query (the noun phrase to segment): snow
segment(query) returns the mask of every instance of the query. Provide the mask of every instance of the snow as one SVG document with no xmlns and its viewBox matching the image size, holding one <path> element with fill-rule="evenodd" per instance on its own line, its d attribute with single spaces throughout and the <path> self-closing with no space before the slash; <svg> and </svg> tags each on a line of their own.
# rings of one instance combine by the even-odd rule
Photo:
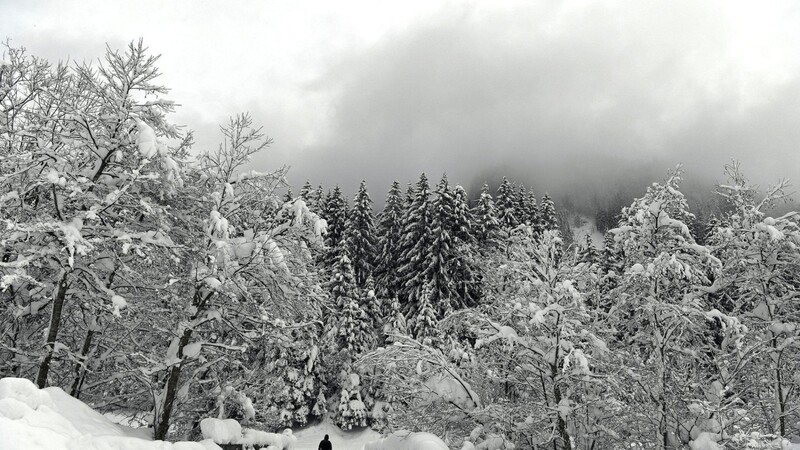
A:
<svg viewBox="0 0 800 450">
<path fill-rule="evenodd" d="M 116 317 L 120 317 L 120 310 L 127 308 L 127 301 L 122 297 L 118 295 L 114 295 L 110 298 L 113 306 L 113 310 L 112 312 Z"/>
<path fill-rule="evenodd" d="M 363 450 L 448 450 L 449 448 L 440 438 L 430 433 L 424 432 L 411 432 L 404 430 L 399 430 L 383 438 L 365 444 Z"/>
<path fill-rule="evenodd" d="M 219 444 L 237 443 L 242 437 L 242 430 L 241 426 L 236 420 L 230 419 L 205 418 L 200 422 L 200 426 L 202 434 L 205 439 L 210 439 Z"/>
<path fill-rule="evenodd" d="M 119 425 L 89 407 L 79 400 L 72 397 L 59 388 L 53 387 L 40 390 L 30 380 L 15 378 L 2 378 L 0 382 L 0 432 L 3 450 L 46 449 L 50 450 L 73 449 L 100 450 L 203 450 L 220 449 L 217 445 L 210 441 L 196 442 L 178 442 L 174 443 L 141 439 L 141 432 Z"/>
<path fill-rule="evenodd" d="M 183 352 L 184 356 L 190 358 L 194 358 L 199 355 L 202 348 L 202 342 L 194 342 L 189 344 L 184 347 Z"/>
<path fill-rule="evenodd" d="M 149 159 L 156 155 L 157 151 L 157 147 L 155 131 L 148 125 L 140 119 L 136 119 L 138 131 L 136 142 L 140 153 L 143 158 Z"/>
<path fill-rule="evenodd" d="M 703 432 L 698 435 L 698 437 L 690 442 L 689 446 L 691 450 L 723 450 L 723 447 L 716 442 L 717 435 L 713 433 Z"/>
<path fill-rule="evenodd" d="M 357 450 L 362 449 L 365 444 L 380 438 L 381 434 L 369 428 L 353 431 L 343 431 L 328 420 L 319 423 L 295 430 L 293 434 L 296 438 L 294 450 L 317 450 L 319 443 L 326 434 L 330 437 L 334 449 L 348 449 Z"/>
</svg>

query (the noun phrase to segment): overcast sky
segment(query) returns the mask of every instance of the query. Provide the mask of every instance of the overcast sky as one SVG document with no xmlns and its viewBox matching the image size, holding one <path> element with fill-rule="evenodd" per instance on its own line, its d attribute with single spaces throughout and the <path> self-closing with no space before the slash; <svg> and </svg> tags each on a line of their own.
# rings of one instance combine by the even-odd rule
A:
<svg viewBox="0 0 800 450">
<path fill-rule="evenodd" d="M 249 111 L 276 143 L 254 162 L 262 170 L 290 164 L 290 181 L 299 187 L 308 178 L 315 184 L 342 184 L 350 193 L 361 178 L 367 178 L 373 198 L 380 203 L 391 180 L 410 181 L 424 169 L 434 181 L 446 170 L 451 180 L 469 187 L 489 176 L 507 173 L 535 186 L 537 193 L 610 188 L 628 177 L 660 178 L 670 166 L 683 162 L 692 177 L 720 181 L 724 162 L 739 158 L 750 177 L 764 185 L 783 176 L 800 181 L 800 2 L 789 1 L 496 1 L 311 2 L 297 1 L 0 1 L 0 32 L 33 54 L 53 59 L 93 60 L 102 55 L 106 42 L 117 49 L 142 36 L 153 52 L 162 55 L 160 67 L 171 98 L 182 105 L 172 120 L 196 130 L 199 148 L 215 147 L 219 139 L 216 125 L 237 112 Z"/>
</svg>

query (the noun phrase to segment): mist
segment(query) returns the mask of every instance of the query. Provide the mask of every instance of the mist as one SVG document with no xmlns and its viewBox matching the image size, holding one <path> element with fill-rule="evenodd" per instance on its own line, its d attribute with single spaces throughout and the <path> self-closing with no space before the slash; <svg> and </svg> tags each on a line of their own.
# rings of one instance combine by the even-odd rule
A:
<svg viewBox="0 0 800 450">
<path fill-rule="evenodd" d="M 711 3 L 685 2 L 590 3 L 578 9 L 552 2 L 488 12 L 476 6 L 451 6 L 408 28 L 392 33 L 370 46 L 341 54 L 303 88 L 323 111 L 323 122 L 294 147 L 276 143 L 277 158 L 293 166 L 289 177 L 298 187 L 308 178 L 313 184 L 340 185 L 349 193 L 365 177 L 379 203 L 392 180 L 414 181 L 422 170 L 435 180 L 443 173 L 474 192 L 483 182 L 496 182 L 503 174 L 533 188 L 539 196 L 546 191 L 582 205 L 600 196 L 640 190 L 678 164 L 685 166 L 687 186 L 704 190 L 723 180 L 723 165 L 734 159 L 741 161 L 746 173 L 762 186 L 784 177 L 800 179 L 800 127 L 798 57 L 786 49 L 798 43 L 798 33 L 778 26 L 746 32 L 737 26 L 739 18 L 724 14 Z"/>
</svg>

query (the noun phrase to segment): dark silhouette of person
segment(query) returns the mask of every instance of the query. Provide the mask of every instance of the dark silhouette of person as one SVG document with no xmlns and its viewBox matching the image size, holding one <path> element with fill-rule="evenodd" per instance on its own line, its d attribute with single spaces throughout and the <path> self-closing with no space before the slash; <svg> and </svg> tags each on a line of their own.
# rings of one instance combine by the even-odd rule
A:
<svg viewBox="0 0 800 450">
<path fill-rule="evenodd" d="M 329 442 L 329 437 L 326 433 L 323 440 L 320 443 L 318 449 L 319 450 L 332 450 L 332 445 L 330 441 Z"/>
</svg>

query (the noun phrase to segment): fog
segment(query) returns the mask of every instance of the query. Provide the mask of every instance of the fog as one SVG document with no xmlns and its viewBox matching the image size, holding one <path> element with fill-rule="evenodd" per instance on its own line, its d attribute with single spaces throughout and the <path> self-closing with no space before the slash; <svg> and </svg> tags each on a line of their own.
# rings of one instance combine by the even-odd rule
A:
<svg viewBox="0 0 800 450">
<path fill-rule="evenodd" d="M 275 141 L 272 149 L 252 162 L 261 169 L 290 165 L 289 179 L 297 188 L 309 179 L 313 184 L 340 185 L 351 194 L 361 179 L 366 179 L 373 197 L 380 205 L 391 181 L 413 182 L 423 170 L 434 180 L 446 172 L 450 180 L 473 190 L 506 175 L 533 188 L 540 197 L 545 191 L 578 204 L 592 203 L 597 197 L 640 191 L 681 162 L 686 169 L 687 186 L 703 190 L 722 180 L 723 164 L 737 158 L 753 181 L 765 185 L 784 177 L 800 180 L 800 34 L 798 5 L 788 2 L 679 1 L 562 1 L 481 3 L 477 2 L 423 2 L 385 12 L 368 2 L 347 2 L 344 8 L 305 2 L 291 9 L 272 3 L 237 2 L 229 10 L 204 3 L 172 6 L 147 14 L 129 6 L 124 20 L 103 4 L 96 4 L 85 19 L 78 8 L 65 8 L 66 26 L 42 18 L 60 11 L 58 2 L 48 8 L 5 5 L 3 9 L 19 14 L 0 21 L 17 42 L 46 57 L 97 57 L 106 41 L 117 47 L 141 34 L 162 57 L 164 81 L 174 89 L 172 97 L 183 105 L 175 118 L 197 131 L 198 149 L 213 148 L 217 141 L 216 124 L 239 111 L 249 111 Z M 57 38 L 60 25 L 85 31 Z"/>
</svg>

